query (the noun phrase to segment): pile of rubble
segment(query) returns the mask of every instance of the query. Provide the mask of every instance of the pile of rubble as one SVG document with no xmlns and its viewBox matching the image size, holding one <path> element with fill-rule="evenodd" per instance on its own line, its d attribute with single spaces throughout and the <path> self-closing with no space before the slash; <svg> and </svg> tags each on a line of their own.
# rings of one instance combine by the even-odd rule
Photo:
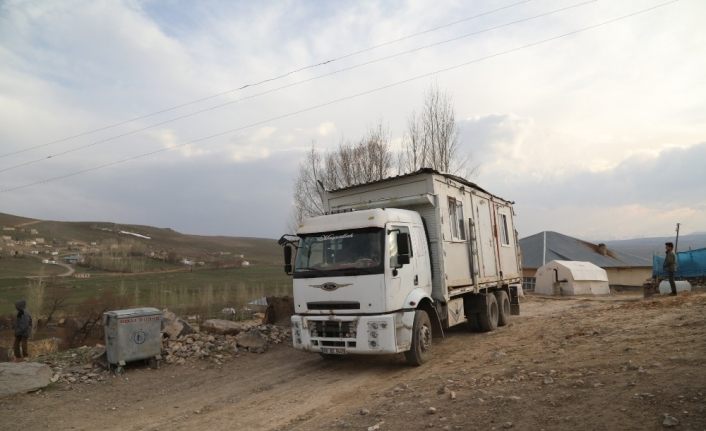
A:
<svg viewBox="0 0 706 431">
<path fill-rule="evenodd" d="M 260 320 L 242 321 L 238 322 L 216 319 L 208 320 L 201 323 L 200 328 L 193 325 L 164 309 L 162 327 L 162 359 L 168 364 L 181 365 L 191 361 L 204 360 L 220 365 L 244 352 L 263 353 L 272 345 L 291 342 L 291 332 L 290 328 L 267 324 L 262 324 Z M 111 375 L 107 361 L 104 346 L 99 344 L 93 347 L 84 346 L 64 351 L 37 356 L 36 361 L 48 365 L 52 372 L 51 382 L 95 384 L 109 380 Z"/>
<path fill-rule="evenodd" d="M 52 382 L 79 383 L 95 384 L 107 380 L 110 376 L 104 361 L 105 348 L 101 345 L 97 345 L 93 347 L 84 346 L 39 357 L 36 361 L 49 365 L 53 373 Z"/>
<path fill-rule="evenodd" d="M 192 359 L 204 359 L 220 364 L 229 358 L 243 351 L 254 353 L 264 353 L 270 345 L 291 341 L 291 329 L 268 324 L 264 325 L 247 324 L 242 322 L 216 321 L 205 321 L 201 326 L 202 332 L 194 332 L 165 339 L 163 346 L 164 358 L 167 363 L 183 364 Z"/>
</svg>

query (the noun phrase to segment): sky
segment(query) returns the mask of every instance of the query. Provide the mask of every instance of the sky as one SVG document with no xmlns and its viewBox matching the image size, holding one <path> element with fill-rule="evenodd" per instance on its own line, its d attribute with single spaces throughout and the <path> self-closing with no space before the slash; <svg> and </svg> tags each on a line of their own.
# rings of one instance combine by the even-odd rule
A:
<svg viewBox="0 0 706 431">
<path fill-rule="evenodd" d="M 547 229 L 590 240 L 672 235 L 678 221 L 683 233 L 706 231 L 706 31 L 706 2 L 699 0 L 636 0 L 372 1 L 351 2 L 319 1 L 11 1 L 0 1 L 0 212 L 42 219 L 100 221 L 170 227 L 185 233 L 276 238 L 285 233 L 291 220 L 294 182 L 300 162 L 312 145 L 323 152 L 333 150 L 343 141 L 356 141 L 379 122 L 388 129 L 393 150 L 399 150 L 409 115 L 422 105 L 425 92 L 434 85 L 451 95 L 458 123 L 460 152 L 476 170 L 470 179 L 495 194 L 515 202 L 517 230 L 522 238 Z"/>
</svg>

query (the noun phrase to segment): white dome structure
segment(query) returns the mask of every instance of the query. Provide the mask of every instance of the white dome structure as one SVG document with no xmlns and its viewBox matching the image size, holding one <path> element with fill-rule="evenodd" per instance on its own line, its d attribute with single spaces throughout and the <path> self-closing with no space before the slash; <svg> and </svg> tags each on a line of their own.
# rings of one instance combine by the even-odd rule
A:
<svg viewBox="0 0 706 431">
<path fill-rule="evenodd" d="M 610 294 L 607 272 L 603 269 L 589 262 L 573 261 L 553 260 L 537 269 L 536 276 L 536 280 L 535 293 L 546 295 L 566 296 L 581 295 L 605 295 Z"/>
</svg>

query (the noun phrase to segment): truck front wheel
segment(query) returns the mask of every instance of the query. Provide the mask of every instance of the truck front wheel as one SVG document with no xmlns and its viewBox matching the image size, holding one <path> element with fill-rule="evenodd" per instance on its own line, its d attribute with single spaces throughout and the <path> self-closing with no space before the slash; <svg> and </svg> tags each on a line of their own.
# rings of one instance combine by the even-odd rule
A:
<svg viewBox="0 0 706 431">
<path fill-rule="evenodd" d="M 411 349 L 405 353 L 406 360 L 410 365 L 417 366 L 421 365 L 431 357 L 432 337 L 432 329 L 429 317 L 426 311 L 422 310 L 416 310 L 414 318 L 412 340 L 411 345 Z"/>
</svg>

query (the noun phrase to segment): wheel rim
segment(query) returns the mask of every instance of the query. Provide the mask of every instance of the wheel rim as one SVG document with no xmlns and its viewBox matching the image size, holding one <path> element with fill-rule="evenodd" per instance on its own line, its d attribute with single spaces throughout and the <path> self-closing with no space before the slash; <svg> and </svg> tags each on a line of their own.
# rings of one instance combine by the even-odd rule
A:
<svg viewBox="0 0 706 431">
<path fill-rule="evenodd" d="M 431 329 L 426 325 L 421 325 L 419 332 L 420 348 L 422 352 L 428 351 L 431 347 L 432 338 L 431 333 Z"/>
</svg>

